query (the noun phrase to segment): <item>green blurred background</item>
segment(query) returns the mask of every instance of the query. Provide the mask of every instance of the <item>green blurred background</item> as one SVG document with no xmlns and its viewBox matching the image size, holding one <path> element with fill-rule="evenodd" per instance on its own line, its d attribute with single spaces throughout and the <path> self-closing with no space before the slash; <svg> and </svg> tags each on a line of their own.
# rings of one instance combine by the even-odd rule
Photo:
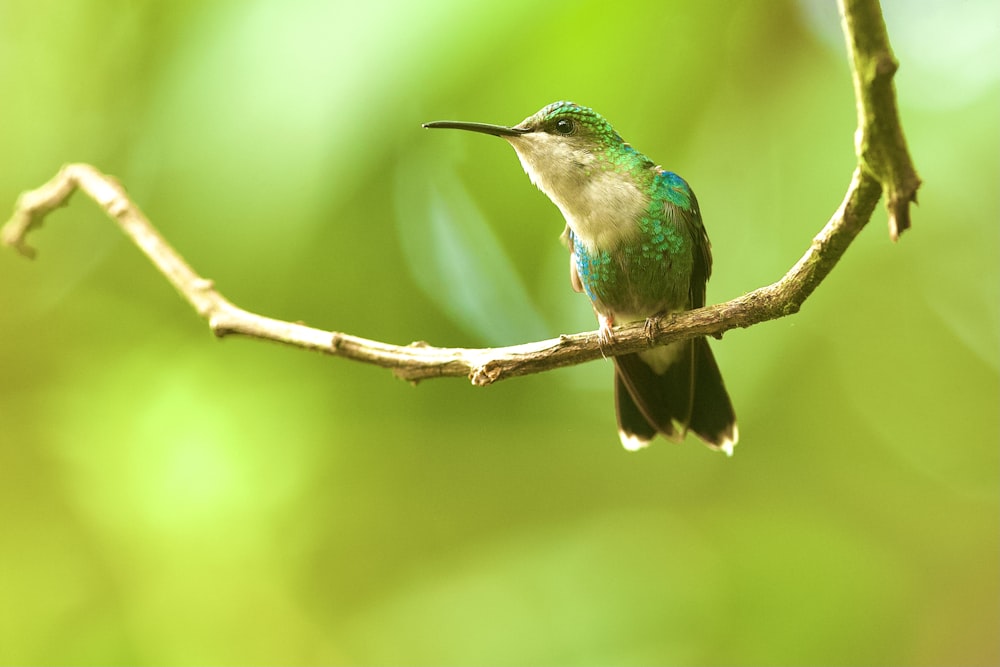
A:
<svg viewBox="0 0 1000 667">
<path fill-rule="evenodd" d="M 1000 367 L 1000 10 L 993 1 L 892 1 L 884 9 L 900 67 L 897 83 L 904 126 L 923 185 L 912 231 L 892 245 L 882 209 L 799 315 L 732 333 L 713 345 L 740 416 L 742 441 L 731 460 L 690 441 L 627 454 L 615 436 L 610 363 L 596 363 L 476 389 L 461 380 L 431 380 L 415 388 L 375 368 L 249 340 L 217 340 L 121 233 L 80 195 L 33 236 L 37 261 L 0 252 L 0 664 L 998 664 Z M 557 98 L 598 108 L 637 147 L 690 181 L 698 194 L 716 254 L 709 301 L 723 301 L 775 280 L 793 264 L 841 201 L 854 166 L 852 85 L 834 2 L 417 2 L 0 0 L 0 208 L 51 177 L 63 162 L 87 161 L 118 177 L 167 238 L 234 302 L 256 312 L 391 342 L 471 346 L 511 344 L 595 327 L 587 302 L 569 289 L 559 213 L 528 181 L 505 142 L 482 136 L 421 130 L 420 123 L 441 118 L 514 123 Z"/>
</svg>

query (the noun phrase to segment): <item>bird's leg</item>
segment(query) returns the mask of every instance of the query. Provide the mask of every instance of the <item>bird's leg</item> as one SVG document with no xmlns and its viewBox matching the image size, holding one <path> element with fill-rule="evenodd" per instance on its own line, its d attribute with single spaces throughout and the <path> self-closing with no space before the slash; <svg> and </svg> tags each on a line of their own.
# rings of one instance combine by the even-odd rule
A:
<svg viewBox="0 0 1000 667">
<path fill-rule="evenodd" d="M 615 342 L 615 335 L 613 330 L 614 324 L 614 316 L 611 314 L 605 314 L 595 311 L 597 315 L 599 322 L 598 342 L 602 352 L 602 356 L 607 357 L 604 351 L 604 347 Z"/>
</svg>

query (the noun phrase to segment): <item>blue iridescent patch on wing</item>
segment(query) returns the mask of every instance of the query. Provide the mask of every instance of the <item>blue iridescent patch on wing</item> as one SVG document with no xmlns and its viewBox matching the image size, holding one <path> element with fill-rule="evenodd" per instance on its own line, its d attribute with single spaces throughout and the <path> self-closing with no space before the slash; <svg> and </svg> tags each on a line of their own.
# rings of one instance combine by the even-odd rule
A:
<svg viewBox="0 0 1000 667">
<path fill-rule="evenodd" d="M 684 179 L 672 172 L 663 170 L 658 173 L 654 180 L 652 195 L 654 199 L 664 200 L 687 211 L 692 208 L 692 191 Z"/>
</svg>

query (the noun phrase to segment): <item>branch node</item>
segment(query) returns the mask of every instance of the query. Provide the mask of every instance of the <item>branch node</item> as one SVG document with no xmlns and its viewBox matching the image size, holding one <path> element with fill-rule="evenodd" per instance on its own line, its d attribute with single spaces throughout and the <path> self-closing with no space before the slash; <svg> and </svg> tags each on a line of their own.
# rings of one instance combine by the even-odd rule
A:
<svg viewBox="0 0 1000 667">
<path fill-rule="evenodd" d="M 225 320 L 220 313 L 216 312 L 208 317 L 209 328 L 213 335 L 218 338 L 224 338 L 227 334 L 231 333 L 231 329 L 225 324 Z"/>
<path fill-rule="evenodd" d="M 116 196 L 108 202 L 106 207 L 109 214 L 116 219 L 120 219 L 128 213 L 130 209 L 130 204 L 128 200 L 121 196 Z"/>
<path fill-rule="evenodd" d="M 469 378 L 472 384 L 476 386 L 487 386 L 500 379 L 503 370 L 501 365 L 495 360 L 491 360 L 473 368 L 470 374 Z"/>
<path fill-rule="evenodd" d="M 214 291 L 215 284 L 213 280 L 208 278 L 198 277 L 192 282 L 192 288 L 202 293 Z"/>
<path fill-rule="evenodd" d="M 884 52 L 879 54 L 876 61 L 875 71 L 876 77 L 880 78 L 885 77 L 892 77 L 899 68 L 898 61 L 889 53 Z"/>
</svg>

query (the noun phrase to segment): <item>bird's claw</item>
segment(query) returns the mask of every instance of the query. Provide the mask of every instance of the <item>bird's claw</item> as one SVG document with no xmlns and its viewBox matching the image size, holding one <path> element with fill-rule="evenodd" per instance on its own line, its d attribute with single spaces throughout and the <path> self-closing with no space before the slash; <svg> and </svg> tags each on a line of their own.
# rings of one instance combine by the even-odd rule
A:
<svg viewBox="0 0 1000 667">
<path fill-rule="evenodd" d="M 652 346 L 655 341 L 655 337 L 658 330 L 658 316 L 654 315 L 646 318 L 643 329 L 644 334 L 647 340 L 648 345 Z"/>
</svg>

